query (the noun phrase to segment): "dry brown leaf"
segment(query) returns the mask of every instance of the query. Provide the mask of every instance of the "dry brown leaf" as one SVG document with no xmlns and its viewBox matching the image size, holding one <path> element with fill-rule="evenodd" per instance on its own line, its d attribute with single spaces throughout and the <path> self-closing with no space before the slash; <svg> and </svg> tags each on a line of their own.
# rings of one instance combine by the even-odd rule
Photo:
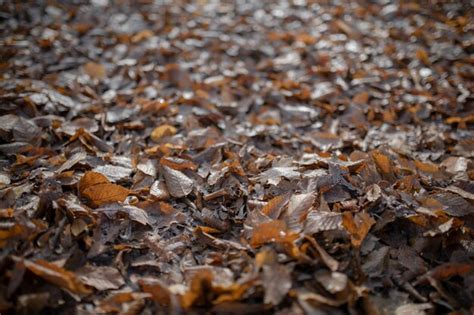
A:
<svg viewBox="0 0 474 315">
<path fill-rule="evenodd" d="M 7 244 L 10 239 L 13 239 L 20 236 L 25 236 L 28 231 L 28 229 L 24 226 L 20 224 L 15 224 L 10 228 L 6 230 L 0 230 L 0 248 L 4 248 Z"/>
<path fill-rule="evenodd" d="M 356 104 L 360 105 L 364 104 L 368 104 L 369 98 L 369 94 L 366 90 L 355 95 L 354 96 L 352 99 L 352 101 Z"/>
<path fill-rule="evenodd" d="M 169 305 L 171 301 L 171 297 L 172 293 L 169 290 L 166 284 L 163 283 L 158 280 L 153 279 L 151 282 L 146 279 L 142 279 L 138 282 L 143 291 L 152 294 L 152 299 L 161 305 L 165 306 Z"/>
<path fill-rule="evenodd" d="M 109 183 L 109 181 L 106 176 L 100 173 L 89 171 L 82 176 L 82 177 L 78 184 L 78 189 L 80 194 L 82 194 L 85 189 L 87 188 L 98 184 Z"/>
<path fill-rule="evenodd" d="M 420 49 L 416 51 L 416 58 L 420 60 L 420 61 L 426 65 L 430 65 L 431 63 L 429 59 L 429 56 L 425 49 Z"/>
<path fill-rule="evenodd" d="M 144 40 L 149 38 L 153 36 L 155 34 L 150 30 L 146 29 L 137 33 L 131 37 L 131 39 L 132 43 L 136 43 Z"/>
<path fill-rule="evenodd" d="M 298 232 L 303 228 L 303 224 L 309 211 L 311 208 L 316 196 L 314 193 L 308 193 L 306 194 L 295 194 L 291 197 L 286 211 L 283 216 L 283 218 L 287 224 L 289 229 Z"/>
<path fill-rule="evenodd" d="M 287 266 L 276 263 L 269 265 L 263 265 L 263 284 L 265 291 L 264 299 L 264 303 L 267 304 L 278 305 L 288 293 L 292 286 L 291 271 Z"/>
<path fill-rule="evenodd" d="M 160 159 L 160 164 L 164 166 L 167 166 L 173 169 L 178 170 L 186 170 L 184 169 L 196 170 L 198 166 L 191 161 L 184 159 L 172 157 L 164 157 Z"/>
<path fill-rule="evenodd" d="M 351 242 L 354 247 L 361 247 L 362 243 L 369 231 L 371 227 L 375 224 L 375 220 L 368 215 L 367 213 L 363 212 L 357 213 L 354 217 L 351 212 L 344 212 L 342 218 L 342 223 L 343 225 L 349 233 L 351 237 Z"/>
<path fill-rule="evenodd" d="M 104 79 L 106 76 L 106 69 L 103 65 L 96 63 L 92 62 L 88 62 L 83 67 L 85 72 L 92 78 L 99 79 Z"/>
<path fill-rule="evenodd" d="M 286 243 L 291 242 L 297 238 L 297 234 L 294 234 L 288 231 L 285 222 L 280 220 L 273 221 L 267 222 L 261 224 L 254 229 L 250 242 L 252 247 L 257 247 L 269 242 Z"/>
<path fill-rule="evenodd" d="M 88 288 L 81 282 L 76 274 L 67 270 L 57 266 L 49 262 L 40 259 L 34 262 L 29 260 L 24 260 L 25 267 L 32 272 L 38 276 L 51 283 L 59 287 L 67 290 L 73 293 L 84 295 L 91 293 L 91 290 Z"/>
<path fill-rule="evenodd" d="M 395 170 L 389 157 L 383 154 L 382 152 L 376 150 L 371 152 L 371 155 L 379 171 L 384 178 L 385 179 L 389 181 L 394 181 L 396 178 L 395 174 Z"/>
<path fill-rule="evenodd" d="M 308 213 L 305 223 L 305 226 L 304 230 L 305 234 L 311 235 L 318 232 L 336 230 L 342 230 L 343 225 L 342 224 L 342 217 L 341 213 L 335 213 L 327 211 L 321 211 L 313 210 Z"/>
<path fill-rule="evenodd" d="M 155 128 L 152 132 L 150 136 L 153 142 L 159 142 L 160 139 L 166 136 L 171 136 L 175 134 L 176 134 L 177 130 L 176 128 L 170 125 L 166 124 Z"/>
<path fill-rule="evenodd" d="M 212 283 L 213 275 L 211 271 L 205 269 L 200 272 L 195 274 L 191 281 L 188 291 L 182 296 L 181 303 L 184 308 L 188 308 L 200 302 L 206 302 L 207 297 L 205 296 L 212 291 Z"/>
<path fill-rule="evenodd" d="M 80 194 L 88 200 L 93 207 L 97 207 L 107 203 L 114 202 L 123 202 L 131 191 L 121 186 L 108 182 L 108 179 L 104 175 L 94 172 L 90 171 L 86 172 L 79 182 L 78 187 Z"/>
<path fill-rule="evenodd" d="M 273 219 L 277 219 L 280 215 L 284 208 L 288 203 L 290 195 L 286 194 L 284 195 L 277 196 L 268 201 L 266 205 L 262 208 L 261 212 L 269 217 Z"/>
</svg>

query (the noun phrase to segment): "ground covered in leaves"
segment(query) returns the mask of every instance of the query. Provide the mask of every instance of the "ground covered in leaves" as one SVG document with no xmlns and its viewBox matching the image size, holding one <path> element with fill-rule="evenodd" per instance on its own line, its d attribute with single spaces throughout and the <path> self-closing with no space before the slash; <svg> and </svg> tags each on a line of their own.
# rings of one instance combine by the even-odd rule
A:
<svg viewBox="0 0 474 315">
<path fill-rule="evenodd" d="M 474 249 L 474 112 L 473 108 L 474 46 L 472 16 L 468 1 L 288 1 L 183 2 L 179 1 L 97 1 L 67 1 L 1 2 L 0 169 L 0 312 L 24 314 L 205 314 L 467 314 L 473 311 L 474 285 L 473 267 Z"/>
</svg>

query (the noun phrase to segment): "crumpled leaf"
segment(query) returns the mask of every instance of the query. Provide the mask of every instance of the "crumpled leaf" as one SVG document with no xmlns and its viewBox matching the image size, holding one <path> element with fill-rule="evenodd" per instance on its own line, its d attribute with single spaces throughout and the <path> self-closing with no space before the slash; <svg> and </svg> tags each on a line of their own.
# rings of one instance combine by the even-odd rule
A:
<svg viewBox="0 0 474 315">
<path fill-rule="evenodd" d="M 143 225 L 151 225 L 149 216 L 146 211 L 135 206 L 128 205 L 114 204 L 110 204 L 96 209 L 94 210 L 97 212 L 102 212 L 108 215 L 112 216 L 118 213 L 126 214 L 130 220 L 137 222 Z"/>
</svg>

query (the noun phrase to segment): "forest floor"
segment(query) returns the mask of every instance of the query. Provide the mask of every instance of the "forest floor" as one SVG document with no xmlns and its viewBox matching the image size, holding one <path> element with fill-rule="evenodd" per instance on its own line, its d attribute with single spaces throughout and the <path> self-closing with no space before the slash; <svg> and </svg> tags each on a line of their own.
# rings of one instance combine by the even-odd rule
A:
<svg viewBox="0 0 474 315">
<path fill-rule="evenodd" d="M 474 32 L 472 1 L 241 1 L 91 1 L 0 1 L 0 314 L 387 314 L 469 314 L 474 312 L 474 97 Z"/>
</svg>

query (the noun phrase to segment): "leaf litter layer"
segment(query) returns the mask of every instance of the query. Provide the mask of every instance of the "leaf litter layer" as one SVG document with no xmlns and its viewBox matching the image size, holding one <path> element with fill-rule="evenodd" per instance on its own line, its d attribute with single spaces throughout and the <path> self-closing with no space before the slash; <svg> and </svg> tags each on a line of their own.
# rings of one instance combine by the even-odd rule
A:
<svg viewBox="0 0 474 315">
<path fill-rule="evenodd" d="M 473 26 L 469 1 L 234 1 L 120 1 L 94 0 L 89 3 L 67 1 L 1 2 L 0 163 L 0 313 L 5 314 L 110 314 L 468 314 L 473 311 L 474 273 L 474 195 Z"/>
</svg>

